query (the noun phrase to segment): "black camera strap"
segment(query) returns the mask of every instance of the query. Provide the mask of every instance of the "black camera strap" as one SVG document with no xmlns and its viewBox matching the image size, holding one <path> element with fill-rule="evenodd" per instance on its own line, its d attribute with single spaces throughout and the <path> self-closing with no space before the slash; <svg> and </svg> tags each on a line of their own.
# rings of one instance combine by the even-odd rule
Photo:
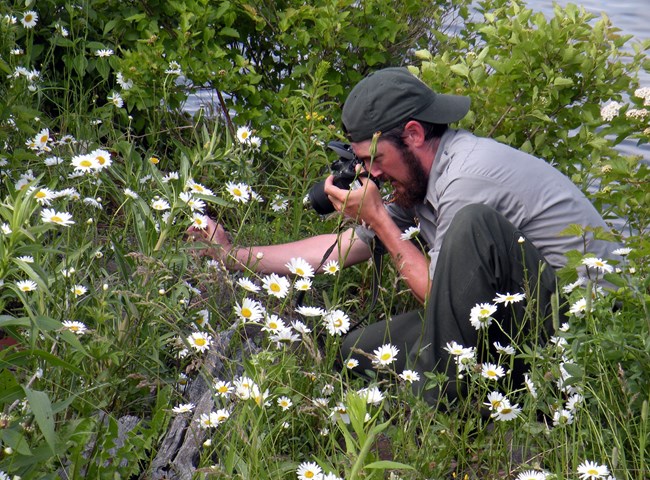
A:
<svg viewBox="0 0 650 480">
<path fill-rule="evenodd" d="M 372 238 L 370 247 L 372 251 L 373 271 L 371 289 L 372 294 L 370 304 L 366 313 L 357 321 L 351 325 L 348 333 L 361 326 L 370 318 L 370 315 L 376 305 L 378 298 L 380 285 L 384 251 L 383 245 L 376 238 Z M 328 259 L 338 243 L 338 238 L 334 242 L 325 252 L 320 263 L 314 271 L 319 271 Z M 296 305 L 301 306 L 304 299 L 305 291 L 301 289 L 296 298 Z"/>
</svg>

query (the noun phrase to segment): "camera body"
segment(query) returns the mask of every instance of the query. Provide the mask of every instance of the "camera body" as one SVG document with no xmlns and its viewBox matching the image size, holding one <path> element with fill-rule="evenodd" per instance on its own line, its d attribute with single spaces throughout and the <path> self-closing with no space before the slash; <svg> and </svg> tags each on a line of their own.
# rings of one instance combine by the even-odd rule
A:
<svg viewBox="0 0 650 480">
<path fill-rule="evenodd" d="M 331 170 L 334 177 L 333 184 L 339 188 L 344 189 L 349 189 L 353 183 L 360 175 L 356 170 L 356 166 L 361 163 L 354 153 L 350 145 L 339 141 L 332 141 L 328 143 L 328 147 L 338 154 L 340 157 L 331 164 Z M 336 211 L 324 191 L 324 187 L 325 181 L 323 180 L 313 185 L 308 194 L 308 198 L 311 205 L 318 214 L 325 215 Z"/>
</svg>

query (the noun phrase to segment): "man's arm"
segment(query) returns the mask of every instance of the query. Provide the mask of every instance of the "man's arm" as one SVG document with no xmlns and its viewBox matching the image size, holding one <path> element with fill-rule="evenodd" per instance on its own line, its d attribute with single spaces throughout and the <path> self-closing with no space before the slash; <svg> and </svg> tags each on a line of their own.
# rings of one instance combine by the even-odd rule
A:
<svg viewBox="0 0 650 480">
<path fill-rule="evenodd" d="M 202 253 L 217 260 L 223 261 L 227 268 L 235 270 L 250 270 L 263 274 L 274 273 L 285 275 L 291 274 L 286 265 L 293 257 L 299 257 L 305 260 L 315 269 L 320 265 L 327 250 L 334 245 L 330 254 L 325 260 L 336 260 L 343 266 L 353 265 L 369 259 L 371 255 L 371 249 L 355 235 L 354 229 L 350 228 L 339 234 L 327 234 L 310 237 L 292 242 L 274 245 L 239 247 L 232 245 L 224 228 L 210 219 L 207 228 L 203 230 L 192 228 L 188 229 L 188 235 L 195 240 L 203 241 L 209 243 Z"/>
<path fill-rule="evenodd" d="M 363 184 L 362 188 L 350 191 L 337 188 L 331 183 L 331 176 L 326 182 L 325 190 L 336 209 L 355 219 L 362 221 L 373 230 L 391 256 L 394 264 L 408 285 L 414 295 L 423 304 L 429 292 L 430 286 L 428 260 L 422 251 L 410 241 L 401 239 L 401 231 L 385 208 L 377 187 L 374 183 L 366 178 L 361 180 Z"/>
</svg>

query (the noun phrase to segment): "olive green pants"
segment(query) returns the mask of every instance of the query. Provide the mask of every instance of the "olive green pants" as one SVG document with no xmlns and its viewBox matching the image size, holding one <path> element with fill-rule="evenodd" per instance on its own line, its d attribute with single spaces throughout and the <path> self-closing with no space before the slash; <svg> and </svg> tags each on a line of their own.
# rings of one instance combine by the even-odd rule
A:
<svg viewBox="0 0 650 480">
<path fill-rule="evenodd" d="M 390 366 L 398 373 L 410 369 L 417 371 L 422 379 L 413 386 L 430 403 L 435 403 L 442 393 L 452 400 L 464 389 L 457 377 L 456 363 L 444 347 L 451 341 L 466 347 L 476 347 L 478 362 L 498 359 L 493 344 L 519 346 L 516 341 L 532 337 L 544 342 L 551 330 L 551 297 L 556 291 L 556 275 L 536 247 L 528 240 L 519 241 L 524 235 L 499 213 L 483 205 L 469 205 L 460 210 L 454 218 L 446 235 L 439 255 L 428 299 L 422 310 L 410 312 L 354 330 L 347 335 L 342 344 L 341 353 L 344 359 L 352 357 L 360 361 L 356 371 L 362 374 L 373 367 L 371 360 L 355 353 L 352 349 L 359 349 L 370 354 L 381 345 L 389 343 L 399 348 L 398 359 Z M 500 305 L 493 317 L 496 321 L 485 331 L 478 332 L 470 322 L 470 311 L 477 303 L 492 303 L 497 293 L 530 293 L 525 300 L 508 306 Z M 449 380 L 443 388 L 423 389 L 426 379 L 423 372 L 445 372 Z M 517 360 L 511 374 L 515 383 L 521 383 L 525 369 L 523 362 Z"/>
</svg>

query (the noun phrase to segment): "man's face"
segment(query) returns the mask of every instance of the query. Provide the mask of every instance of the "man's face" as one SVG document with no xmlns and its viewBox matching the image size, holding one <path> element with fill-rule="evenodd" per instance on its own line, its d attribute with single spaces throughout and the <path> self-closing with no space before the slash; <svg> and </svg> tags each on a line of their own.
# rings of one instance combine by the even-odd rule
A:
<svg viewBox="0 0 650 480">
<path fill-rule="evenodd" d="M 363 161 L 366 171 L 383 182 L 390 183 L 394 191 L 393 201 L 398 205 L 405 208 L 410 208 L 423 201 L 425 197 L 428 183 L 428 172 L 424 169 L 420 160 L 406 145 L 401 149 L 389 141 L 378 141 L 376 154 L 372 160 L 369 152 L 371 140 L 353 143 L 352 147 L 356 155 Z"/>
</svg>

